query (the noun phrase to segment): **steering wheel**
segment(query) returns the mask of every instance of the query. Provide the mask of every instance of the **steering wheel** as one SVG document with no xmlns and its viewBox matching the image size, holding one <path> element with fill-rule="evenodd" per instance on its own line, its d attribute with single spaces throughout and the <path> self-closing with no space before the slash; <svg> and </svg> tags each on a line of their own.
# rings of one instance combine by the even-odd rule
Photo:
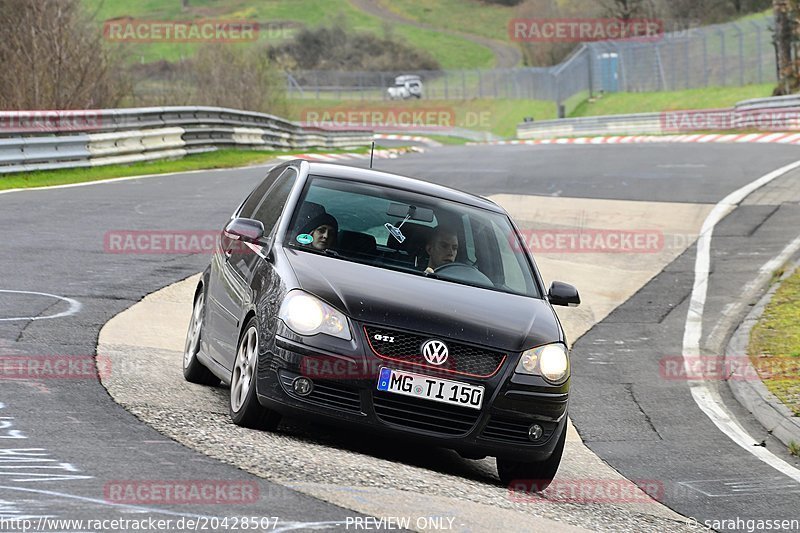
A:
<svg viewBox="0 0 800 533">
<path fill-rule="evenodd" d="M 441 265 L 434 270 L 434 274 L 440 275 L 445 272 L 449 278 L 465 281 L 481 285 L 485 285 L 492 288 L 495 284 L 473 264 L 462 262 L 449 262 Z"/>
</svg>

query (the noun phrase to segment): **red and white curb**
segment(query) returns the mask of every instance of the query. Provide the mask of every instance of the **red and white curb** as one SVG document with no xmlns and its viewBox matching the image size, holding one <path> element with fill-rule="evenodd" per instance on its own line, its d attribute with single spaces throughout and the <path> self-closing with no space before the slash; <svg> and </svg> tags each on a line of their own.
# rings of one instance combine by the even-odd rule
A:
<svg viewBox="0 0 800 533">
<path fill-rule="evenodd" d="M 586 137 L 577 137 L 546 139 L 476 142 L 466 143 L 470 145 L 479 145 L 483 144 L 498 145 L 537 145 L 560 144 L 626 144 L 649 143 L 765 143 L 800 144 L 800 133 L 753 133 L 749 134 L 704 134 L 670 135 L 626 136 Z"/>
<path fill-rule="evenodd" d="M 432 139 L 426 137 L 410 135 L 390 134 L 374 134 L 374 140 L 382 140 L 405 141 L 415 142 L 432 147 L 440 147 L 442 144 Z"/>
<path fill-rule="evenodd" d="M 307 153 L 303 154 L 281 155 L 275 159 L 284 160 L 305 159 L 310 161 L 331 162 L 354 160 L 362 160 L 370 158 L 370 153 Z M 375 150 L 374 155 L 374 159 L 393 159 L 406 151 L 402 151 L 391 149 L 386 150 Z M 423 152 L 418 148 L 410 151 Z"/>
</svg>

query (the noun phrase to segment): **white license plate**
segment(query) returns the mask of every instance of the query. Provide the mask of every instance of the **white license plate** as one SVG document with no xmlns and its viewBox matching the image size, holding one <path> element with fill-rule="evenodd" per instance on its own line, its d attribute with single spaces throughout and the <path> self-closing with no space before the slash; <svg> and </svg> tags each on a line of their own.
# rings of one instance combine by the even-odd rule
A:
<svg viewBox="0 0 800 533">
<path fill-rule="evenodd" d="M 481 408 L 484 391 L 484 386 L 477 386 L 461 382 L 443 379 L 390 369 L 383 367 L 380 372 L 377 389 L 383 391 L 414 397 L 422 398 L 444 403 L 477 409 Z"/>
</svg>

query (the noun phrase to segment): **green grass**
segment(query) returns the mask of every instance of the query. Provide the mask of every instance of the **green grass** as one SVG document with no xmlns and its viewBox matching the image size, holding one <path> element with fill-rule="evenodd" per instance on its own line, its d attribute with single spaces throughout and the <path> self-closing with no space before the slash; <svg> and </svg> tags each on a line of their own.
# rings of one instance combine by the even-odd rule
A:
<svg viewBox="0 0 800 533">
<path fill-rule="evenodd" d="M 183 13 L 180 8 L 180 0 L 82 0 L 90 13 L 96 13 L 98 21 L 125 16 L 148 20 L 187 20 L 199 18 L 258 21 L 265 29 L 259 33 L 259 43 L 276 42 L 291 36 L 291 31 L 275 29 L 275 22 L 292 21 L 308 26 L 316 26 L 330 21 L 337 16 L 343 17 L 352 30 L 383 34 L 384 24 L 382 20 L 357 10 L 346 0 L 261 0 L 255 3 L 244 0 L 190 0 L 190 9 Z M 409 25 L 394 25 L 393 32 L 412 45 L 426 50 L 441 63 L 442 68 L 489 68 L 493 62 L 493 55 L 489 49 L 456 36 L 442 34 L 432 30 L 419 29 Z M 146 63 L 162 59 L 172 61 L 192 56 L 200 45 L 196 43 L 159 42 L 155 43 L 125 43 L 125 47 L 130 53 L 132 61 Z M 235 46 L 252 46 L 252 43 L 240 43 Z"/>
<path fill-rule="evenodd" d="M 585 101 L 577 106 L 570 116 L 574 117 L 653 112 L 688 109 L 704 109 L 729 107 L 739 101 L 751 98 L 770 96 L 775 84 L 762 84 L 739 87 L 714 87 L 667 92 L 649 93 L 609 93 L 597 99 L 593 102 Z"/>
<path fill-rule="evenodd" d="M 470 141 L 467 139 L 459 137 L 446 136 L 440 135 L 430 135 L 426 134 L 424 136 L 440 143 L 444 145 L 463 145 Z"/>
<path fill-rule="evenodd" d="M 800 269 L 791 276 L 784 280 L 773 296 L 751 333 L 748 352 L 756 369 L 765 369 L 759 372 L 766 387 L 799 417 L 800 415 L 800 327 Z"/>
<path fill-rule="evenodd" d="M 791 455 L 798 457 L 800 457 L 800 444 L 799 444 L 795 441 L 790 441 L 788 446 L 788 450 Z"/>
<path fill-rule="evenodd" d="M 0 174 L 0 190 L 40 187 L 87 182 L 115 178 L 151 174 L 157 174 L 207 169 L 229 168 L 263 163 L 274 159 L 280 155 L 287 155 L 291 152 L 279 151 L 265 151 L 224 149 L 217 151 L 187 156 L 181 159 L 136 163 L 128 165 L 112 165 L 79 169 L 63 169 L 48 171 L 27 172 L 4 175 Z M 304 150 L 303 154 L 318 151 L 328 153 L 341 153 L 343 150 Z M 363 148 L 349 151 L 352 152 L 364 153 L 368 150 Z"/>
<path fill-rule="evenodd" d="M 508 26 L 510 19 L 517 17 L 518 8 L 487 4 L 474 0 L 383 0 L 383 5 L 395 12 L 408 18 L 439 28 L 473 34 L 502 41 L 509 42 Z"/>
</svg>

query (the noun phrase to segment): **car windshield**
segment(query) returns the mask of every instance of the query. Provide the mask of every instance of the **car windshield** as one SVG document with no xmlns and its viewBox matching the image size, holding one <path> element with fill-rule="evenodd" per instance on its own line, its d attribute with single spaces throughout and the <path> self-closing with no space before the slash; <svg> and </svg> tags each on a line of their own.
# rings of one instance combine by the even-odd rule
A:
<svg viewBox="0 0 800 533">
<path fill-rule="evenodd" d="M 441 280 L 526 296 L 541 297 L 528 259 L 519 238 L 506 215 L 491 211 L 403 190 L 339 179 L 311 176 L 293 216 L 284 244 L 293 248 L 313 253 L 322 253 L 344 260 L 368 264 L 376 267 L 402 271 Z"/>
</svg>

